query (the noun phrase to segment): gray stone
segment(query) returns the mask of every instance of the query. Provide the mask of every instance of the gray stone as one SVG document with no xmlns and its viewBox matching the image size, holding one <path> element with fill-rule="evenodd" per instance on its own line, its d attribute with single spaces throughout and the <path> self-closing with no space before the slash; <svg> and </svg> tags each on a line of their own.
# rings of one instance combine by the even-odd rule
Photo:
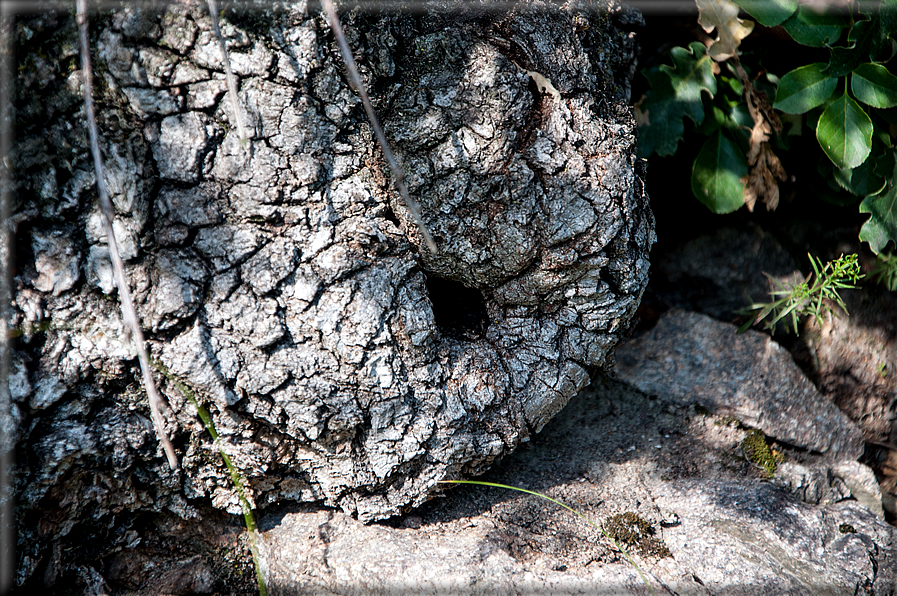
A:
<svg viewBox="0 0 897 596">
<path fill-rule="evenodd" d="M 824 462 L 807 465 L 789 462 L 777 467 L 776 480 L 798 496 L 802 501 L 813 504 L 831 504 L 851 497 L 855 499 L 881 519 L 885 518 L 882 503 L 882 491 L 873 471 L 866 465 L 853 461 L 843 461 L 835 464 Z"/>
<path fill-rule="evenodd" d="M 634 568 L 625 564 L 597 565 L 583 574 L 535 569 L 514 559 L 491 534 L 501 530 L 497 524 L 468 520 L 468 527 L 460 531 L 455 527 L 398 530 L 379 526 L 367 526 L 343 514 L 331 511 L 286 514 L 274 528 L 263 534 L 262 558 L 272 596 L 300 594 L 352 595 L 469 594 L 511 595 L 521 593 L 571 595 L 650 594 Z M 672 594 L 652 577 L 651 586 L 659 596 Z"/>
<path fill-rule="evenodd" d="M 751 330 L 737 336 L 735 326 L 717 321 L 705 315 L 673 309 L 663 315 L 653 329 L 620 346 L 617 352 L 616 376 L 645 392 L 682 405 L 698 404 L 715 413 L 733 416 L 743 423 L 790 445 L 825 454 L 834 460 L 857 460 L 863 452 L 863 437 L 857 426 L 832 403 L 824 398 L 794 363 L 789 354 L 777 343 L 764 334 Z"/>
<path fill-rule="evenodd" d="M 892 560 L 895 555 L 893 539 L 895 531 L 862 506 L 852 502 L 816 508 L 794 501 L 768 484 L 747 489 L 736 484 L 709 483 L 702 479 L 658 486 L 653 493 L 657 506 L 676 511 L 680 522 L 664 532 L 664 540 L 679 562 L 687 561 L 691 572 L 712 594 L 853 594 L 860 589 L 869 593 L 888 592 L 894 589 L 894 568 L 877 567 L 876 561 Z M 839 526 L 848 521 L 857 533 L 842 533 Z"/>
<path fill-rule="evenodd" d="M 768 275 L 779 282 L 803 281 L 804 277 L 791 256 L 779 243 L 773 235 L 753 223 L 742 227 L 724 227 L 711 234 L 706 234 L 664 252 L 653 266 L 652 283 L 673 306 L 706 314 L 723 321 L 734 321 L 739 311 L 748 307 L 755 302 L 768 302 L 770 287 Z"/>
</svg>

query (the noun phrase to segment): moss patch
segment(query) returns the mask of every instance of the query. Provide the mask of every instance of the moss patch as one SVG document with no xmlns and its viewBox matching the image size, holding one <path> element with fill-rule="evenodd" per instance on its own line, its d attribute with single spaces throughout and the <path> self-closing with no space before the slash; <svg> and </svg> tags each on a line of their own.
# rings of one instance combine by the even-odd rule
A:
<svg viewBox="0 0 897 596">
<path fill-rule="evenodd" d="M 635 547 L 637 553 L 643 556 L 650 556 L 661 558 L 672 556 L 669 550 L 662 541 L 654 536 L 655 530 L 648 522 L 633 512 L 627 512 L 612 516 L 605 521 L 602 527 L 608 535 L 622 545 L 629 547 Z"/>
<path fill-rule="evenodd" d="M 746 436 L 741 445 L 745 455 L 749 461 L 763 469 L 767 476 L 772 477 L 776 471 L 777 465 L 777 457 L 767 443 L 765 436 L 761 431 L 755 429 L 749 431 Z"/>
</svg>

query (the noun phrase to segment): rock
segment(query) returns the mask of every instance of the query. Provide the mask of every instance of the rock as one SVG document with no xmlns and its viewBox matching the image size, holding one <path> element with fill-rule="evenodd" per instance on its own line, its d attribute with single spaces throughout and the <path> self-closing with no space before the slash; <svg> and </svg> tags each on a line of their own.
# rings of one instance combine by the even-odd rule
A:
<svg viewBox="0 0 897 596">
<path fill-rule="evenodd" d="M 803 335 L 806 339 L 807 351 L 814 366 L 811 375 L 822 392 L 842 409 L 845 413 L 862 431 L 867 444 L 868 460 L 879 473 L 884 505 L 891 515 L 897 515 L 895 500 L 897 496 L 897 377 L 894 364 L 897 360 L 897 343 L 893 313 L 897 312 L 897 297 L 891 292 L 867 285 L 858 290 L 843 292 L 849 315 L 810 321 L 805 327 Z"/>
<path fill-rule="evenodd" d="M 882 491 L 873 471 L 867 466 L 858 462 L 840 462 L 834 465 L 830 462 L 820 462 L 813 465 L 804 465 L 787 461 L 776 469 L 776 480 L 805 502 L 813 504 L 830 504 L 852 497 L 881 519 L 885 519 L 882 502 Z"/>
<path fill-rule="evenodd" d="M 251 138 L 245 146 L 237 139 L 231 105 L 216 85 L 224 66 L 205 6 L 173 4 L 160 13 L 130 9 L 124 16 L 91 22 L 97 57 L 97 109 L 114 180 L 116 233 L 127 247 L 126 274 L 155 359 L 195 392 L 210 414 L 256 508 L 283 501 L 323 501 L 365 521 L 387 517 L 430 499 L 440 479 L 483 471 L 543 427 L 598 371 L 612 364 L 612 349 L 626 331 L 646 284 L 653 223 L 635 151 L 635 122 L 626 104 L 633 61 L 632 13 L 609 1 L 598 11 L 533 2 L 504 13 L 347 15 L 344 23 L 370 90 L 440 251 L 430 256 L 395 191 L 358 99 L 345 81 L 344 68 L 324 20 L 301 5 L 264 12 L 234 9 L 222 21 Z M 153 437 L 137 368 L 117 314 L 104 245 L 91 214 L 94 191 L 77 87 L 64 78 L 75 42 L 73 18 L 35 19 L 19 30 L 18 140 L 17 197 L 64 196 L 40 202 L 18 242 L 35 248 L 34 263 L 21 264 L 52 328 L 21 343 L 20 358 L 37 398 L 22 397 L 21 436 L 20 514 L 54 520 L 39 533 L 31 523 L 21 526 L 20 558 L 42 562 L 49 541 L 82 535 L 106 536 L 129 512 L 170 510 L 189 517 L 201 499 L 234 513 L 242 511 L 230 476 L 193 408 L 172 382 L 157 376 L 171 407 L 165 413 L 165 426 L 179 452 L 182 469 L 170 471 Z M 68 250 L 43 251 L 31 231 L 56 229 L 72 219 Z M 50 117 L 35 98 L 59 95 Z M 530 73 L 541 75 L 558 93 L 540 91 Z M 77 283 L 82 260 L 87 261 L 87 284 Z M 91 483 L 103 477 L 102 499 Z"/>
<path fill-rule="evenodd" d="M 892 516 L 897 514 L 893 499 L 897 492 L 897 378 L 890 363 L 897 362 L 894 316 L 897 311 L 897 297 L 874 283 L 870 276 L 861 282 L 861 288 L 841 292 L 849 313 L 817 320 L 811 318 L 801 321 L 799 338 L 780 324 L 773 336 L 792 352 L 795 360 L 826 399 L 833 402 L 861 429 L 866 445 L 866 462 L 873 466 L 881 481 L 882 497 Z M 711 234 L 704 234 L 666 250 L 655 250 L 649 294 L 657 296 L 658 308 L 668 305 L 704 313 L 724 321 L 735 321 L 735 312 L 752 302 L 770 301 L 764 271 L 781 282 L 804 278 L 788 251 L 801 257 L 801 264 L 810 271 L 805 255 L 808 251 L 824 260 L 831 260 L 842 254 L 859 253 L 865 272 L 873 268 L 856 237 L 858 230 L 838 211 L 818 221 L 802 217 L 793 222 L 770 222 L 788 250 L 782 247 L 774 235 L 752 223 L 725 227 Z M 825 465 L 805 478 L 820 478 L 826 485 L 832 469 Z M 808 479 L 803 491 L 815 485 Z"/>
<path fill-rule="evenodd" d="M 704 234 L 681 244 L 659 254 L 652 272 L 652 285 L 672 306 L 703 313 L 723 321 L 735 321 L 737 311 L 748 307 L 753 302 L 769 301 L 770 285 L 766 274 L 780 282 L 794 282 L 795 276 L 802 281 L 803 276 L 790 254 L 782 247 L 773 235 L 753 223 L 738 227 L 723 227 L 711 234 Z"/>
<path fill-rule="evenodd" d="M 625 564 L 599 565 L 580 575 L 551 570 L 536 570 L 514 559 L 493 534 L 501 532 L 500 526 L 471 519 L 463 530 L 448 525 L 410 530 L 365 525 L 334 510 L 287 514 L 264 536 L 262 554 L 272 596 L 284 596 L 290 594 L 323 594 L 334 595 L 363 594 L 517 594 L 522 593 L 595 594 L 599 586 L 611 589 L 609 593 L 650 594 L 635 569 Z M 653 580 L 651 584 L 657 594 L 670 594 L 659 581 Z"/>
<path fill-rule="evenodd" d="M 694 577 L 713 594 L 854 594 L 858 589 L 876 593 L 893 589 L 894 570 L 876 566 L 886 560 L 893 561 L 896 554 L 893 543 L 894 529 L 881 521 L 865 507 L 849 501 L 832 506 L 815 508 L 796 501 L 768 484 L 749 488 L 724 482 L 708 483 L 704 479 L 659 486 L 653 494 L 657 505 L 678 512 L 679 522 L 664 533 L 664 540 L 678 562 L 686 564 Z M 854 532 L 840 529 L 847 521 Z"/>
<path fill-rule="evenodd" d="M 897 530 L 845 494 L 827 504 L 809 504 L 761 475 L 740 456 L 739 444 L 748 433 L 722 417 L 696 413 L 694 409 L 663 402 L 618 382 L 610 381 L 581 393 L 528 444 L 495 466 L 482 480 L 542 492 L 571 506 L 598 525 L 610 528 L 612 519 L 633 518 L 648 527 L 655 548 L 646 550 L 640 540 L 626 546 L 657 594 L 822 594 L 891 593 L 895 581 Z M 546 593 L 567 594 L 649 594 L 638 574 L 598 531 L 567 511 L 536 496 L 495 488 L 460 486 L 401 519 L 366 526 L 341 512 L 308 506 L 271 512 L 260 521 L 263 560 L 271 594 L 441 593 L 488 594 Z M 782 466 L 795 464 L 804 454 L 790 449 Z"/>
<path fill-rule="evenodd" d="M 824 398 L 794 363 L 791 357 L 781 346 L 764 334 L 751 330 L 737 336 L 735 326 L 717 321 L 705 315 L 674 309 L 662 315 L 652 330 L 620 346 L 617 352 L 616 376 L 645 392 L 684 405 L 698 404 L 717 414 L 733 416 L 745 425 L 756 428 L 786 444 L 827 455 L 831 460 L 857 460 L 863 453 L 863 435 L 853 422 L 832 403 Z"/>
<path fill-rule="evenodd" d="M 814 374 L 821 390 L 833 400 L 863 430 L 865 439 L 871 443 L 890 443 L 897 446 L 897 347 L 897 326 L 889 314 L 897 311 L 897 298 L 887 293 L 860 291 L 844 293 L 849 315 L 827 318 L 807 324 L 805 334 L 809 350 L 815 356 L 816 366 Z"/>
</svg>

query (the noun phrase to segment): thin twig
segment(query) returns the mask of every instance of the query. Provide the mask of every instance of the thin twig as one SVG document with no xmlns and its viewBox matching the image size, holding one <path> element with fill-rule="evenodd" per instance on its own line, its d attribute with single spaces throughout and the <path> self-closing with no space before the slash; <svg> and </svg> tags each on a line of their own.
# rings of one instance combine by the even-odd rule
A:
<svg viewBox="0 0 897 596">
<path fill-rule="evenodd" d="M 97 131 L 92 94 L 92 71 L 89 53 L 88 26 L 86 0 L 76 0 L 81 51 L 82 79 L 84 91 L 85 109 L 103 222 L 116 282 L 119 293 L 124 321 L 129 330 L 136 349 L 141 368 L 155 430 L 163 447 L 170 466 L 174 471 L 178 466 L 177 457 L 164 429 L 160 408 L 162 400 L 156 389 L 152 376 L 148 355 L 145 346 L 145 340 L 136 315 L 125 276 L 123 264 L 119 253 L 112 226 L 113 216 L 113 207 L 107 193 Z"/>
<path fill-rule="evenodd" d="M 234 115 L 235 120 L 241 145 L 247 142 L 248 136 L 245 128 L 239 103 L 236 81 L 231 69 L 230 62 L 225 42 L 219 26 L 217 4 L 216 0 L 207 0 L 212 23 L 213 31 L 217 39 L 222 53 L 226 76 L 226 80 L 228 88 L 228 94 Z"/>
<path fill-rule="evenodd" d="M 436 254 L 437 248 L 422 219 L 419 203 L 411 198 L 406 186 L 403 172 L 390 149 L 365 89 L 346 39 L 337 14 L 331 0 L 320 0 L 327 17 L 331 28 L 339 44 L 342 56 L 347 68 L 350 80 L 360 97 L 369 120 L 393 175 L 396 186 L 406 206 L 420 230 L 431 253 Z"/>
</svg>

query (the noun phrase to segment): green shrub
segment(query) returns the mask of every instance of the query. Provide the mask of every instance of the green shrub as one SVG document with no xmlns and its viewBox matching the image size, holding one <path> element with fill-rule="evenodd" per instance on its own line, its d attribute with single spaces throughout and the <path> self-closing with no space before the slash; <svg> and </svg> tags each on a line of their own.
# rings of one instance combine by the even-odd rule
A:
<svg viewBox="0 0 897 596">
<path fill-rule="evenodd" d="M 692 164 L 691 188 L 694 196 L 715 213 L 730 213 L 745 204 L 751 211 L 759 200 L 771 211 L 779 202 L 778 182 L 786 179 L 786 172 L 775 151 L 788 151 L 791 135 L 814 135 L 820 150 L 817 169 L 822 181 L 819 198 L 840 204 L 859 204 L 859 212 L 871 215 L 858 234 L 877 255 L 891 242 L 897 243 L 897 150 L 894 139 L 897 128 L 897 78 L 889 65 L 897 52 L 897 0 L 856 0 L 820 11 L 816 3 L 785 0 L 696 0 L 702 29 L 718 36 L 707 47 L 699 42 L 670 50 L 671 65 L 654 66 L 642 72 L 651 87 L 635 106 L 640 128 L 640 156 L 671 155 L 678 151 L 682 140 L 705 139 Z M 799 52 L 800 46 L 828 49 L 829 61 L 808 63 L 776 77 L 776 64 L 748 64 L 739 58 L 741 41 L 753 31 L 754 22 L 737 17 L 741 9 L 766 27 L 781 26 Z M 686 138 L 686 119 L 692 122 Z"/>
</svg>

